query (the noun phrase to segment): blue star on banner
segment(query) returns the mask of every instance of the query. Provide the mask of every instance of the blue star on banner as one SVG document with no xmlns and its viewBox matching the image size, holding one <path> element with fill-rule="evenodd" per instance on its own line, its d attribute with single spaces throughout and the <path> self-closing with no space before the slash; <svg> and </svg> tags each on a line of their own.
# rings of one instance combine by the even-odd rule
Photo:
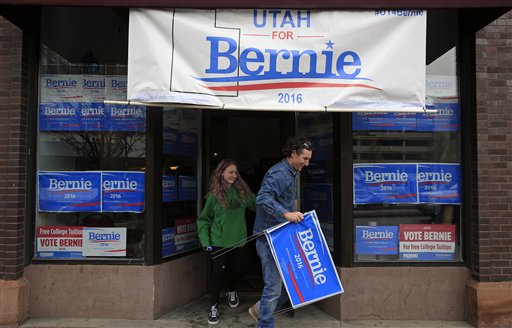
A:
<svg viewBox="0 0 512 328">
<path fill-rule="evenodd" d="M 330 40 L 326 43 L 325 44 L 327 45 L 327 49 L 333 49 L 333 45 L 336 43 L 334 43 Z"/>
</svg>

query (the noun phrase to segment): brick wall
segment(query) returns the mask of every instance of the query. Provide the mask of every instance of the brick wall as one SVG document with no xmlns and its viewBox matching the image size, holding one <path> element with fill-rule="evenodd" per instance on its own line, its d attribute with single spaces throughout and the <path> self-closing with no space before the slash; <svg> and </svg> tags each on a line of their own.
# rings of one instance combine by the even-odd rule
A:
<svg viewBox="0 0 512 328">
<path fill-rule="evenodd" d="M 22 31 L 0 16 L 0 279 L 9 280 L 15 280 L 22 276 L 24 265 L 25 202 L 27 137 L 27 77 L 23 62 L 27 57 L 22 50 L 24 40 Z"/>
<path fill-rule="evenodd" d="M 474 259 L 472 269 L 475 279 L 481 282 L 495 282 L 512 281 L 512 10 L 477 33 L 476 38 L 477 110 L 476 133 L 477 147 L 475 156 L 478 190 L 473 205 L 477 205 L 474 212 L 475 217 L 472 234 L 473 246 L 472 255 Z"/>
</svg>

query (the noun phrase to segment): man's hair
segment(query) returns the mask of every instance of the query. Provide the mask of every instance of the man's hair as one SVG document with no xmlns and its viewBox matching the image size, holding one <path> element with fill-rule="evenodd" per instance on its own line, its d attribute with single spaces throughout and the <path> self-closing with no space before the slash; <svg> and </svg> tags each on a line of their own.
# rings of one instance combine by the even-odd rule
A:
<svg viewBox="0 0 512 328">
<path fill-rule="evenodd" d="M 286 140 L 286 141 L 283 147 L 282 148 L 282 153 L 283 157 L 290 157 L 294 149 L 299 156 L 304 149 L 311 151 L 313 151 L 313 146 L 312 142 L 305 138 L 301 137 L 291 137 Z"/>
</svg>

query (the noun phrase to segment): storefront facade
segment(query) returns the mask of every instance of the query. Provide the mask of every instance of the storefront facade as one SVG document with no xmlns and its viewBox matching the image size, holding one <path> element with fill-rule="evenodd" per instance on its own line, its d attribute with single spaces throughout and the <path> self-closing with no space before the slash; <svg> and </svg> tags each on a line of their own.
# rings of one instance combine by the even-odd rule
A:
<svg viewBox="0 0 512 328">
<path fill-rule="evenodd" d="M 318 303 L 321 309 L 342 320 L 375 319 L 466 320 L 480 327 L 508 327 L 512 321 L 512 163 L 511 64 L 512 16 L 506 3 L 469 1 L 463 5 L 430 2 L 420 9 L 426 9 L 425 93 L 427 108 L 439 110 L 436 115 L 421 113 L 329 112 L 305 111 L 229 111 L 173 105 L 145 106 L 122 103 L 127 98 L 129 9 L 141 4 L 101 2 L 101 9 L 85 3 L 48 2 L 23 6 L 15 1 L 0 1 L 1 73 L 2 149 L 2 227 L 0 281 L 2 288 L 2 325 L 13 325 L 31 317 L 89 317 L 154 319 L 208 292 L 208 260 L 195 238 L 195 218 L 202 205 L 209 172 L 221 158 L 230 156 L 241 163 L 241 173 L 256 191 L 265 171 L 279 156 L 279 146 L 288 135 L 308 136 L 315 144 L 314 161 L 301 177 L 300 209 L 316 209 L 346 293 Z M 317 2 L 314 7 L 298 2 L 293 6 L 307 12 L 321 9 L 331 12 L 355 9 L 402 16 L 404 12 L 385 2 L 358 4 Z M 258 271 L 257 261 L 248 244 L 248 271 Z M 415 176 L 401 190 L 391 177 Z M 175 2 L 152 4 L 162 8 L 179 7 Z M 115 236 L 116 241 L 95 246 L 101 239 Z M 216 8 L 237 8 L 241 6 L 219 2 Z M 189 8 L 208 8 L 209 4 L 200 1 Z M 420 3 L 406 12 L 419 14 Z M 379 234 L 381 242 L 372 241 L 371 235 Z"/>
</svg>

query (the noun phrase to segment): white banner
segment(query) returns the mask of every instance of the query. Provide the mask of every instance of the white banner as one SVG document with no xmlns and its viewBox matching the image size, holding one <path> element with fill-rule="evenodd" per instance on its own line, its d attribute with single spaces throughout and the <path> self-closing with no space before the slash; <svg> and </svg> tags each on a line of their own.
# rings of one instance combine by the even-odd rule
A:
<svg viewBox="0 0 512 328">
<path fill-rule="evenodd" d="M 134 101 L 164 103 L 180 103 L 246 109 L 274 109 L 319 110 L 360 108 L 367 109 L 424 109 L 425 95 L 426 12 L 421 10 L 333 11 L 293 10 L 207 10 L 171 9 L 165 10 L 131 9 L 130 16 L 128 72 L 128 99 Z"/>
</svg>

